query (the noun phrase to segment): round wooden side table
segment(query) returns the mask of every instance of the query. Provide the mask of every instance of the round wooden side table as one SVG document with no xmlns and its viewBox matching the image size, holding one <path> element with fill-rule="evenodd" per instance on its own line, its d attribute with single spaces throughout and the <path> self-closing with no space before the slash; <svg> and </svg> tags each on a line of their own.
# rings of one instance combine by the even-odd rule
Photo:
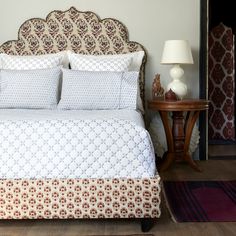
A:
<svg viewBox="0 0 236 236">
<path fill-rule="evenodd" d="M 207 100 L 199 99 L 193 99 L 173 101 L 162 100 L 154 100 L 148 101 L 148 108 L 155 111 L 159 112 L 165 131 L 168 150 L 165 153 L 163 157 L 163 161 L 160 166 L 160 172 L 168 169 L 172 162 L 176 160 L 183 160 L 187 162 L 193 169 L 197 171 L 202 171 L 199 167 L 194 161 L 189 153 L 189 146 L 193 128 L 198 117 L 201 111 L 207 110 L 209 106 Z M 169 122 L 169 114 L 171 111 L 173 122 Z"/>
</svg>

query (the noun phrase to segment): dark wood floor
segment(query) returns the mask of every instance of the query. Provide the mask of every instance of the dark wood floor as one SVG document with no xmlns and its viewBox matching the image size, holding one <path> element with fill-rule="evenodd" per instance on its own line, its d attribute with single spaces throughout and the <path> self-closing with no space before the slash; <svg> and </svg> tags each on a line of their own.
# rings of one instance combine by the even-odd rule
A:
<svg viewBox="0 0 236 236">
<path fill-rule="evenodd" d="M 0 236 L 67 236 L 90 235 L 118 235 L 136 234 L 140 233 L 140 226 L 139 221 L 117 220 L 39 220 L 31 221 L 27 220 L 17 221 L 0 221 Z M 170 215 L 165 205 L 165 201 L 162 199 L 162 213 L 161 217 L 150 232 L 157 236 L 196 236 L 230 236 L 236 235 L 236 222 L 223 223 L 174 223 L 171 219 Z M 163 180 L 236 180 L 236 160 L 210 160 L 208 161 L 202 161 L 198 163 L 204 171 L 200 173 L 193 171 L 186 163 L 176 163 L 172 165 L 170 169 L 165 172 L 160 174 Z"/>
<path fill-rule="evenodd" d="M 210 159 L 236 159 L 236 144 L 228 144 L 222 145 L 216 144 L 214 145 L 209 145 L 208 148 L 208 154 Z"/>
</svg>

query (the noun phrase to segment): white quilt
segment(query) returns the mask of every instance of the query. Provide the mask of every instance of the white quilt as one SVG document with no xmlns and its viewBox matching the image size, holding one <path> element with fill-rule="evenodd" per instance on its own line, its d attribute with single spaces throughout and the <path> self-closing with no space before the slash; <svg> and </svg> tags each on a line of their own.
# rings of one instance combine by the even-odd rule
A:
<svg viewBox="0 0 236 236">
<path fill-rule="evenodd" d="M 153 146 L 148 132 L 144 127 L 143 120 L 140 113 L 133 111 L 77 111 L 27 110 L 1 110 L 0 117 L 0 179 L 11 178 L 109 178 L 130 177 L 134 178 L 147 177 L 151 177 L 155 175 L 155 162 Z"/>
</svg>

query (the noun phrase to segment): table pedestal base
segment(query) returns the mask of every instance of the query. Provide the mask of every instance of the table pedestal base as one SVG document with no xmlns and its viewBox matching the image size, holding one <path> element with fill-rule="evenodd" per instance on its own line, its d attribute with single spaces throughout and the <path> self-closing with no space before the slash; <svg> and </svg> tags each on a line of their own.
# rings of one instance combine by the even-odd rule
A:
<svg viewBox="0 0 236 236">
<path fill-rule="evenodd" d="M 201 171 L 201 170 L 194 160 L 191 157 L 189 150 L 190 141 L 192 133 L 193 128 L 201 110 L 202 111 L 208 110 L 208 101 L 201 99 L 193 99 L 173 101 L 169 100 L 161 100 L 153 100 L 148 102 L 148 108 L 159 112 L 165 131 L 168 150 L 163 156 L 163 158 L 160 164 L 160 172 L 161 171 L 167 170 L 171 164 L 175 161 L 186 161 L 193 169 L 197 171 Z M 168 113 L 172 113 L 173 122 L 170 122 Z"/>
<path fill-rule="evenodd" d="M 193 128 L 196 121 L 199 115 L 199 111 L 190 111 L 185 114 L 181 111 L 174 111 L 172 116 L 173 120 L 172 128 L 168 119 L 168 115 L 166 111 L 160 111 L 160 114 L 164 127 L 167 138 L 168 151 L 164 154 L 163 158 L 163 162 L 160 167 L 160 171 L 164 171 L 169 168 L 172 162 L 176 160 L 181 161 L 185 161 L 195 170 L 200 172 L 202 170 L 198 166 L 194 161 L 189 153 L 189 146 Z"/>
</svg>

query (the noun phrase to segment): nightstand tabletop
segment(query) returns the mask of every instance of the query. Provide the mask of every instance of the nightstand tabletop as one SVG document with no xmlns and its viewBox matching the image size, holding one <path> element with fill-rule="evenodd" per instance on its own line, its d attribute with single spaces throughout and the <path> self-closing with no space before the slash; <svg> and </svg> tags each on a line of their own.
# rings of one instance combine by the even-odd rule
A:
<svg viewBox="0 0 236 236">
<path fill-rule="evenodd" d="M 152 110 L 172 111 L 182 111 L 201 110 L 207 110 L 209 106 L 209 104 L 208 100 L 200 99 L 186 99 L 175 101 L 170 101 L 162 99 L 157 99 L 155 100 L 149 100 L 148 103 L 148 108 Z"/>
</svg>

